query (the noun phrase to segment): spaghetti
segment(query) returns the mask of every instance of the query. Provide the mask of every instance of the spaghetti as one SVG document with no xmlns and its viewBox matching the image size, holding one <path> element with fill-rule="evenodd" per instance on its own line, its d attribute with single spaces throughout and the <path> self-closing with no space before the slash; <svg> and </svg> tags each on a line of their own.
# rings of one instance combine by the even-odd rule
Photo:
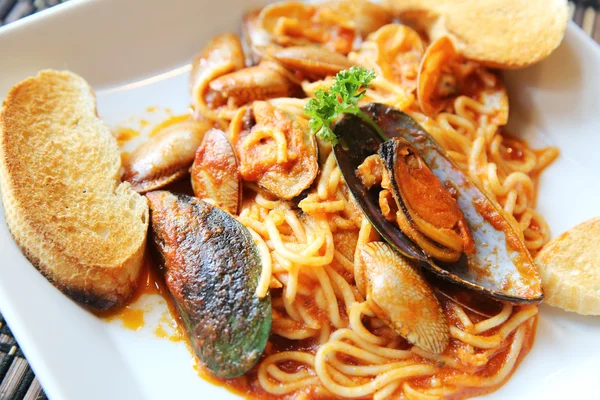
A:
<svg viewBox="0 0 600 400">
<path fill-rule="evenodd" d="M 252 378 L 257 380 L 262 390 L 271 395 L 303 394 L 353 398 L 369 396 L 379 400 L 400 392 L 410 399 L 431 399 L 443 397 L 481 394 L 500 386 L 515 369 L 518 361 L 528 350 L 533 338 L 537 307 L 514 307 L 507 304 L 500 313 L 489 318 L 484 318 L 442 298 L 445 315 L 451 323 L 451 344 L 442 355 L 436 355 L 410 345 L 374 315 L 359 289 L 361 282 L 354 282 L 354 252 L 360 245 L 376 239 L 376 234 L 353 203 L 336 166 L 333 154 L 329 152 L 315 191 L 300 202 L 301 215 L 292 210 L 290 204 L 272 199 L 252 185 L 246 188 L 246 197 L 239 220 L 248 227 L 254 229 L 269 249 L 272 268 L 271 281 L 274 310 L 273 339 Z"/>
<path fill-rule="evenodd" d="M 273 308 L 271 339 L 258 365 L 242 377 L 225 381 L 229 386 L 258 398 L 285 396 L 300 398 L 320 397 L 385 399 L 403 394 L 406 399 L 464 398 L 486 393 L 499 387 L 509 378 L 532 345 L 538 307 L 505 305 L 497 314 L 485 317 L 445 298 L 439 298 L 450 327 L 451 343 L 442 354 L 433 354 L 410 344 L 374 315 L 370 301 L 363 296 L 365 283 L 355 271 L 359 246 L 379 238 L 353 200 L 337 166 L 330 145 L 319 142 L 320 174 L 316 183 L 299 203 L 280 200 L 253 183 L 244 182 L 244 199 L 238 220 L 249 229 L 263 259 L 263 269 L 256 295 L 262 297 L 271 292 Z M 422 112 L 416 91 L 418 70 L 426 47 L 416 32 L 405 26 L 394 24 L 385 26 L 371 35 L 349 59 L 358 64 L 375 70 L 378 75 L 363 101 L 380 102 L 407 112 L 439 142 L 458 165 L 504 210 L 532 253 L 536 253 L 549 238 L 549 227 L 535 208 L 538 175 L 557 157 L 557 149 L 533 150 L 524 142 L 507 134 L 502 127 L 506 122 L 508 105 L 497 100 L 506 97 L 505 89 L 495 74 L 471 62 L 462 60 L 459 69 L 470 80 L 468 90 L 451 93 L 443 111 L 431 117 Z M 254 143 L 271 143 L 274 149 L 263 162 L 269 164 L 284 163 L 291 157 L 285 135 L 272 126 L 264 126 L 243 139 L 242 147 Z M 235 144 L 240 137 L 246 108 L 242 107 L 218 122 L 228 128 L 228 137 Z M 282 98 L 268 101 L 272 106 L 298 118 L 304 118 L 303 107 L 307 100 Z M 330 86 L 331 77 L 320 81 L 302 81 L 302 88 L 308 96 L 318 88 Z M 293 32 L 295 39 L 302 33 Z"/>
</svg>

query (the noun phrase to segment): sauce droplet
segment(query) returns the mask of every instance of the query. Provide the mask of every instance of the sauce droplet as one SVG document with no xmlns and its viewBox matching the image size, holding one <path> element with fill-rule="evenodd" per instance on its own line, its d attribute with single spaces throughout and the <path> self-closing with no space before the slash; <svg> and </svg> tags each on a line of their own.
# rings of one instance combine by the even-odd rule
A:
<svg viewBox="0 0 600 400">
<path fill-rule="evenodd" d="M 187 114 L 183 114 L 185 115 L 177 115 L 170 117 L 165 120 L 154 126 L 149 134 L 149 137 L 153 137 L 161 131 L 169 127 L 170 126 L 183 122 L 189 119 L 191 117 Z"/>
<path fill-rule="evenodd" d="M 132 139 L 140 135 L 141 134 L 137 131 L 131 128 L 125 127 L 118 127 L 114 133 L 115 138 L 116 137 L 118 145 L 121 146 Z"/>
</svg>

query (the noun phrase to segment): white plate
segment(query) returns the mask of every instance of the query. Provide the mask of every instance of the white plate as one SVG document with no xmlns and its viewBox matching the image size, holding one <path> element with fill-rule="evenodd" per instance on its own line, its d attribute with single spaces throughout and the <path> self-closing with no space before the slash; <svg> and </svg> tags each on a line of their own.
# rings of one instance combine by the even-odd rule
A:
<svg viewBox="0 0 600 400">
<path fill-rule="evenodd" d="M 196 1 L 174 0 L 81 0 L 70 2 L 0 29 L 0 99 L 18 81 L 44 68 L 68 68 L 84 76 L 98 90 L 98 111 L 111 126 L 143 113 L 147 106 L 171 107 L 177 113 L 187 108 L 187 63 L 211 35 L 228 30 L 238 31 L 242 11 L 260 3 L 243 0 Z M 152 331 L 165 307 L 157 298 L 146 298 L 134 307 L 154 306 L 145 328 L 137 332 L 126 330 L 117 322 L 109 324 L 86 312 L 55 289 L 26 260 L 12 240 L 0 212 L 0 308 L 48 395 L 52 400 L 135 399 L 227 399 L 233 395 L 200 379 L 191 365 L 191 358 L 184 344 L 156 338 Z M 600 49 L 583 33 L 571 24 L 563 44 L 550 58 L 531 68 L 506 74 L 511 103 L 511 131 L 523 136 L 535 146 L 552 145 L 560 146 L 561 156 L 542 177 L 538 208 L 547 218 L 555 234 L 600 214 L 600 95 Z M 542 305 L 535 345 L 508 383 L 488 399 L 548 398 L 600 399 L 600 318 L 578 316 Z"/>
</svg>

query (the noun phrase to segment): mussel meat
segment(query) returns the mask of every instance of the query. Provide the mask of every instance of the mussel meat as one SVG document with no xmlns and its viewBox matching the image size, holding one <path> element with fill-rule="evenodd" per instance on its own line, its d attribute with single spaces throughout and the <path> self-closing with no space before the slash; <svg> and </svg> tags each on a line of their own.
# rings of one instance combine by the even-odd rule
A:
<svg viewBox="0 0 600 400">
<path fill-rule="evenodd" d="M 532 259 L 521 238 L 506 218 L 503 211 L 479 189 L 476 185 L 450 158 L 437 142 L 407 114 L 384 105 L 374 103 L 362 109 L 389 137 L 398 137 L 407 141 L 439 181 L 453 193 L 473 240 L 474 252 L 469 252 L 468 243 L 463 241 L 463 254 L 457 262 L 445 262 L 435 261 L 393 222 L 388 221 L 382 213 L 379 203 L 379 188 L 368 189 L 358 177 L 356 171 L 366 158 L 378 153 L 383 140 L 371 126 L 356 115 L 346 115 L 337 122 L 334 130 L 340 141 L 334 148 L 336 159 L 348 186 L 362 210 L 384 239 L 403 255 L 421 262 L 423 266 L 442 278 L 499 299 L 515 303 L 540 303 L 543 298 L 539 276 Z M 394 148 L 395 143 L 384 145 Z"/>
<path fill-rule="evenodd" d="M 471 254 L 475 252 L 474 244 L 466 221 L 455 200 L 432 172 L 413 147 L 404 138 L 393 138 L 381 144 L 378 155 L 371 156 L 357 170 L 364 184 L 366 174 L 360 174 L 364 167 L 369 164 L 373 157 L 379 157 L 382 171 L 374 175 L 381 175 L 380 184 L 383 189 L 379 195 L 380 206 L 386 219 L 396 221 L 401 230 L 427 254 L 437 260 L 448 262 L 456 262 L 463 253 Z M 366 186 L 370 188 L 373 182 L 367 182 Z"/>
<path fill-rule="evenodd" d="M 366 284 L 366 296 L 372 311 L 400 335 L 413 344 L 432 353 L 442 353 L 448 345 L 450 336 L 449 327 L 439 302 L 429 284 L 421 274 L 420 269 L 416 262 L 400 255 L 384 242 L 371 242 L 362 246 L 359 254 L 364 276 L 363 280 Z"/>
<path fill-rule="evenodd" d="M 242 183 L 238 168 L 238 164 L 234 149 L 223 131 L 212 129 L 205 133 L 201 146 L 197 150 L 194 162 L 190 171 L 192 187 L 196 197 L 202 199 L 209 199 L 215 202 L 218 207 L 234 215 L 238 213 L 242 196 Z"/>
<path fill-rule="evenodd" d="M 265 347 L 270 332 L 272 315 L 270 294 L 260 299 L 255 294 L 262 266 L 258 250 L 249 231 L 229 214 L 194 197 L 162 191 L 147 193 L 151 214 L 151 240 L 157 253 L 166 284 L 196 355 L 212 373 L 221 378 L 232 378 L 243 374 L 253 367 L 259 359 Z"/>
</svg>

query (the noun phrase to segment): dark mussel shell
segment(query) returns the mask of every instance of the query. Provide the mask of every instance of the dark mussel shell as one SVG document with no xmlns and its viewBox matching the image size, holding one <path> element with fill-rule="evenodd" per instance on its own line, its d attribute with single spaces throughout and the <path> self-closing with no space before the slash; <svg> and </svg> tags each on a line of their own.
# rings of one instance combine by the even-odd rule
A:
<svg viewBox="0 0 600 400">
<path fill-rule="evenodd" d="M 231 378 L 241 375 L 251 369 L 260 358 L 269 336 L 272 316 L 270 294 L 260 299 L 255 294 L 262 266 L 257 248 L 248 230 L 229 214 L 199 199 L 190 196 L 163 191 L 155 191 L 147 194 L 151 215 L 151 241 L 158 256 L 165 281 L 196 355 L 213 374 L 221 378 Z"/>
<path fill-rule="evenodd" d="M 455 200 L 440 181 L 432 172 L 416 150 L 405 139 L 396 137 L 383 142 L 379 149 L 379 155 L 385 170 L 390 178 L 388 189 L 392 195 L 398 210 L 396 217 L 399 228 L 418 246 L 433 259 L 444 262 L 457 262 L 463 253 L 471 253 L 475 251 L 474 245 L 464 217 Z"/>
<path fill-rule="evenodd" d="M 418 152 L 439 180 L 456 188 L 458 193 L 457 202 L 466 220 L 472 235 L 476 250 L 474 254 L 464 255 L 455 263 L 434 262 L 417 246 L 403 234 L 397 226 L 384 218 L 380 210 L 378 200 L 379 188 L 366 189 L 356 174 L 357 167 L 369 156 L 378 152 L 382 140 L 371 126 L 356 115 L 345 114 L 337 123 L 334 131 L 340 141 L 334 148 L 336 159 L 348 186 L 357 202 L 367 217 L 383 238 L 405 256 L 418 260 L 423 267 L 444 279 L 503 301 L 536 304 L 543 300 L 540 279 L 532 259 L 523 242 L 506 219 L 503 212 L 486 196 L 450 158 L 439 144 L 419 125 L 409 115 L 382 104 L 373 103 L 362 109 L 383 131 L 388 137 L 401 137 L 408 141 Z"/>
</svg>

